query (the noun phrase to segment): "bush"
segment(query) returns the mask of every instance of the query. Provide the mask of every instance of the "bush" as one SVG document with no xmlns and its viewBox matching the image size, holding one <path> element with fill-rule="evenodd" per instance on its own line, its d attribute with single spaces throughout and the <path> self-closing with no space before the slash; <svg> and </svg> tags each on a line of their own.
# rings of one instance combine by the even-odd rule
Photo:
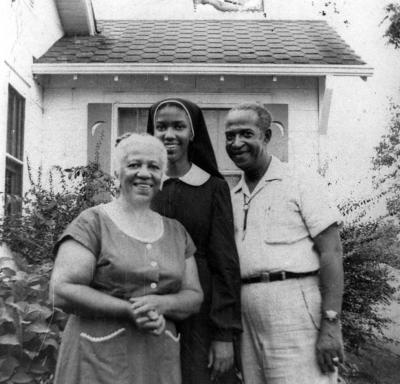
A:
<svg viewBox="0 0 400 384">
<path fill-rule="evenodd" d="M 52 248 L 65 227 L 81 212 L 85 209 L 103 202 L 109 201 L 111 195 L 115 195 L 114 179 L 99 169 L 98 163 L 92 163 L 86 166 L 81 166 L 63 170 L 59 167 L 54 167 L 49 174 L 49 188 L 44 187 L 42 177 L 42 168 L 38 170 L 36 180 L 34 180 L 31 168 L 28 161 L 28 172 L 30 183 L 30 188 L 22 200 L 22 215 L 16 214 L 4 217 L 0 223 L 0 241 L 6 243 L 10 249 L 29 263 L 39 263 L 53 260 Z M 57 191 L 54 185 L 55 177 L 59 181 Z"/>
<path fill-rule="evenodd" d="M 343 331 L 345 343 L 348 350 L 355 352 L 361 348 L 369 341 L 373 342 L 380 338 L 384 339 L 383 332 L 390 320 L 381 314 L 381 306 L 389 304 L 395 290 L 390 284 L 390 272 L 387 265 L 398 267 L 400 261 L 398 252 L 399 248 L 399 242 L 397 238 L 400 229 L 394 222 L 382 217 L 377 219 L 366 218 L 366 207 L 370 201 L 356 202 L 347 203 L 341 207 L 342 213 L 346 216 L 352 215 L 353 219 L 345 225 L 341 232 L 344 255 L 345 287 L 343 301 Z"/>
<path fill-rule="evenodd" d="M 0 383 L 49 383 L 54 372 L 60 340 L 60 333 L 64 323 L 66 315 L 61 312 L 52 308 L 48 299 L 48 282 L 52 264 L 48 263 L 33 269 L 26 267 L 24 271 L 10 267 L 9 260 L 3 257 L 0 261 L 0 370 Z"/>
<path fill-rule="evenodd" d="M 23 383 L 51 383 L 56 363 L 58 348 L 66 315 L 54 308 L 48 297 L 49 279 L 53 264 L 53 247 L 62 231 L 82 210 L 108 200 L 115 191 L 113 178 L 101 171 L 96 163 L 64 170 L 56 166 L 49 176 L 49 188 L 44 188 L 42 180 L 42 169 L 38 170 L 36 180 L 33 179 L 31 167 L 27 166 L 31 187 L 22 200 L 22 213 L 4 217 L 0 222 L 0 241 L 8 246 L 13 251 L 14 259 L 0 258 L 0 384 Z M 60 181 L 58 191 L 54 189 L 55 177 Z M 14 266 L 16 260 L 19 268 Z"/>
</svg>

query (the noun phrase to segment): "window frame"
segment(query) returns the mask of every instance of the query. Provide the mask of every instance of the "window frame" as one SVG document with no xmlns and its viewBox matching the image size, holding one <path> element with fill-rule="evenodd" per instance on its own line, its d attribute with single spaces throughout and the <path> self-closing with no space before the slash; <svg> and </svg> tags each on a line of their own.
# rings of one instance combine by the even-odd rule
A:
<svg viewBox="0 0 400 384">
<path fill-rule="evenodd" d="M 9 83 L 8 90 L 7 113 L 7 131 L 6 136 L 5 161 L 5 172 L 4 189 L 5 193 L 4 198 L 4 211 L 6 215 L 20 213 L 22 208 L 21 204 L 13 204 L 13 201 L 8 201 L 7 184 L 7 172 L 16 173 L 12 166 L 20 169 L 17 181 L 17 191 L 11 191 L 10 195 L 22 197 L 23 195 L 24 149 L 26 110 L 26 98 L 20 93 Z M 16 130 L 15 137 L 16 142 L 13 142 L 13 129 L 14 125 Z M 15 147 L 15 153 L 13 153 Z"/>
</svg>

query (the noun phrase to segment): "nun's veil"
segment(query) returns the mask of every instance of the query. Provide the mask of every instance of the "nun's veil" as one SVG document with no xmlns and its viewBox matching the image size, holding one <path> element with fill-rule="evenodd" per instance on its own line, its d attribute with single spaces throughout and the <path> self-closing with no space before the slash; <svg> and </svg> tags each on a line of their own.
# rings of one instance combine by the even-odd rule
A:
<svg viewBox="0 0 400 384">
<path fill-rule="evenodd" d="M 195 104 L 186 100 L 178 98 L 172 98 L 163 100 L 151 106 L 148 117 L 147 130 L 149 134 L 154 135 L 155 119 L 155 114 L 163 105 L 174 104 L 180 107 L 188 113 L 191 121 L 194 135 L 194 139 L 190 143 L 188 150 L 188 156 L 189 160 L 205 171 L 214 176 L 221 178 L 223 178 L 221 174 L 219 173 L 215 156 L 201 109 Z"/>
</svg>

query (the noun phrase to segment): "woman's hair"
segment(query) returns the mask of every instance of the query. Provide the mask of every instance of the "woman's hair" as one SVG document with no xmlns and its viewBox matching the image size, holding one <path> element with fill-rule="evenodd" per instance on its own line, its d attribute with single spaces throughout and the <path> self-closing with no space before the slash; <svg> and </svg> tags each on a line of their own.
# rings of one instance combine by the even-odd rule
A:
<svg viewBox="0 0 400 384">
<path fill-rule="evenodd" d="M 166 169 L 167 163 L 167 152 L 164 146 L 161 141 L 150 135 L 146 133 L 129 133 L 131 132 L 123 134 L 116 139 L 114 155 L 114 168 L 117 174 L 118 174 L 122 164 L 123 159 L 133 150 L 135 150 L 138 146 L 143 145 L 150 146 L 156 149 L 158 153 L 162 172 L 164 173 Z"/>
</svg>

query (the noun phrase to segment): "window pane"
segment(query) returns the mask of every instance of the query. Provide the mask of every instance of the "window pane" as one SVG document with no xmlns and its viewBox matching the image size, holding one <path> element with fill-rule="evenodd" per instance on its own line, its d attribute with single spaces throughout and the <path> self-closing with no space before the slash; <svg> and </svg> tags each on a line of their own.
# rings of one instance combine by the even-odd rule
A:
<svg viewBox="0 0 400 384">
<path fill-rule="evenodd" d="M 148 108 L 118 108 L 118 136 L 128 132 L 132 132 L 141 133 L 146 132 L 147 124 Z"/>
<path fill-rule="evenodd" d="M 7 158 L 6 163 L 5 198 L 5 208 L 6 214 L 13 214 L 21 211 L 21 202 L 20 198 L 22 197 L 22 165 L 16 162 L 11 159 Z"/>
<path fill-rule="evenodd" d="M 21 160 L 23 159 L 23 151 L 24 123 L 25 105 L 25 101 L 23 97 L 10 86 L 9 85 L 8 107 L 7 140 L 7 153 Z"/>
</svg>

